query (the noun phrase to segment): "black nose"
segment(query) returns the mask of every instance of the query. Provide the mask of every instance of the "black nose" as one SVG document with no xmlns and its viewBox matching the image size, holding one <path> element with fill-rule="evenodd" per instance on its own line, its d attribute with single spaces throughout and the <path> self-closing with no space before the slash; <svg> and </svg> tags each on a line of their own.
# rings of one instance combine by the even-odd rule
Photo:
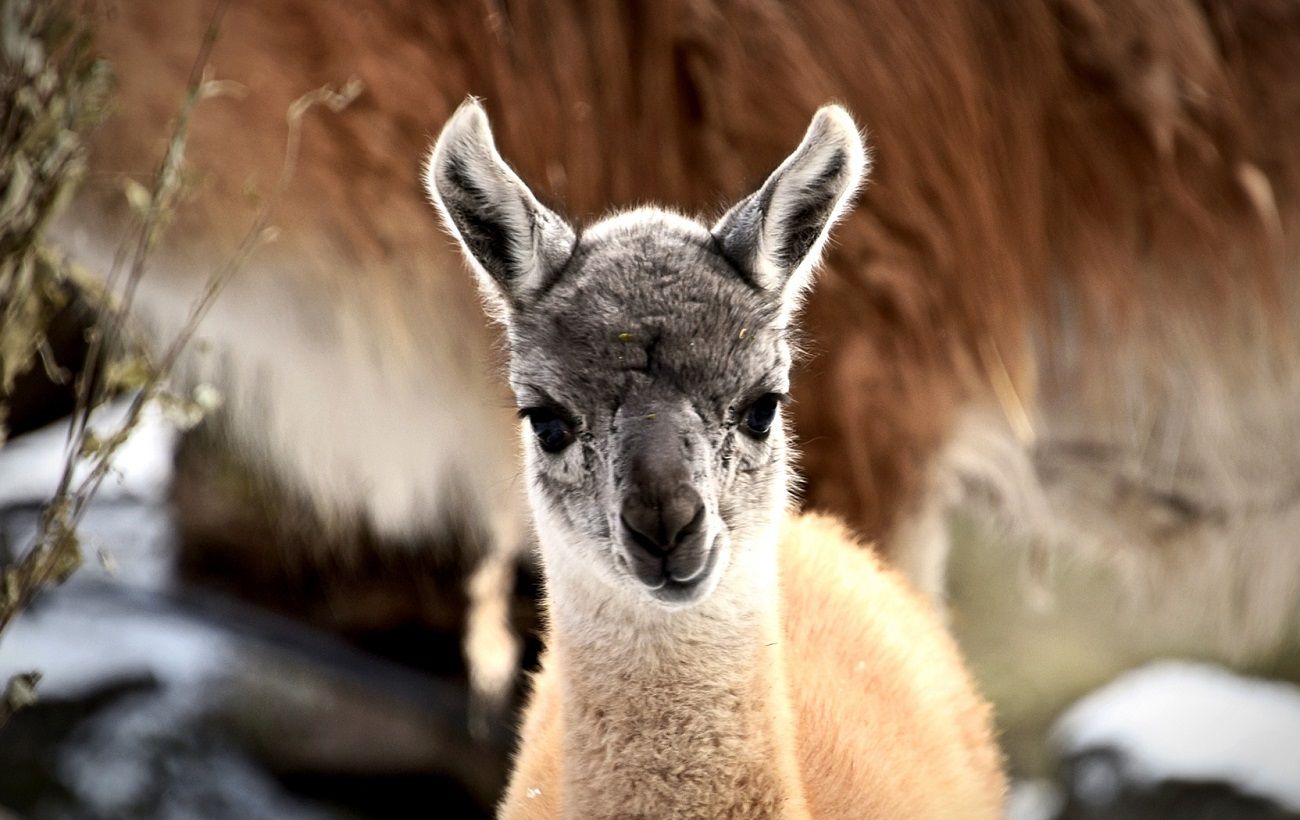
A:
<svg viewBox="0 0 1300 820">
<path fill-rule="evenodd" d="M 684 542 L 700 531 L 704 516 L 704 504 L 698 492 L 688 485 L 681 485 L 670 492 L 654 494 L 635 494 L 624 500 L 621 513 L 622 521 L 629 541 L 649 558 L 664 559 Z"/>
</svg>

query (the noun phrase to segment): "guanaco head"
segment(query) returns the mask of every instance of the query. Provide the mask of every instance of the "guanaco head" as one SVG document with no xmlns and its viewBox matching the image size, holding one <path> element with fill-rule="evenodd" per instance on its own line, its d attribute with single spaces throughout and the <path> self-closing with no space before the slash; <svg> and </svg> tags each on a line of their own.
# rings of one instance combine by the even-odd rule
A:
<svg viewBox="0 0 1300 820">
<path fill-rule="evenodd" d="M 705 599 L 752 539 L 768 534 L 787 504 L 787 451 L 780 409 L 789 388 L 789 323 L 814 272 L 830 227 L 844 213 L 868 166 L 863 142 L 849 114 L 835 105 L 818 110 L 801 144 L 756 192 L 737 203 L 712 228 L 673 213 L 650 208 L 614 215 L 582 231 L 542 204 L 498 154 L 483 107 L 471 99 L 454 114 L 435 144 L 426 169 L 427 192 L 470 260 L 492 314 L 507 327 L 510 381 L 520 409 L 530 496 L 548 564 L 559 561 L 606 584 L 672 609 Z"/>
</svg>

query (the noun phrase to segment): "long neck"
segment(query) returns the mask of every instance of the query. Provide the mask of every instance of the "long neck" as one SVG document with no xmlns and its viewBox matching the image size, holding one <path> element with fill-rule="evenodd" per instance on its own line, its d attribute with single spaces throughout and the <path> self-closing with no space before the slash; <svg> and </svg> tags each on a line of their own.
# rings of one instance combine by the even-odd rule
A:
<svg viewBox="0 0 1300 820">
<path fill-rule="evenodd" d="M 668 612 L 621 590 L 613 590 L 586 574 L 547 564 L 551 619 L 550 653 L 562 680 L 564 802 L 571 817 L 796 817 L 807 816 L 794 761 L 792 727 L 782 665 L 775 543 L 773 535 L 763 543 L 736 545 L 722 584 L 704 603 L 682 612 Z"/>
</svg>

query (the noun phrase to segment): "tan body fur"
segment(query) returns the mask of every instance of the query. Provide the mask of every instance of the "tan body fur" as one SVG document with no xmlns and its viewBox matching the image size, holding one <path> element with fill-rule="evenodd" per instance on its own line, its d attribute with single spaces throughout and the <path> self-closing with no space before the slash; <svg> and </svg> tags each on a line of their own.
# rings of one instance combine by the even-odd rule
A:
<svg viewBox="0 0 1300 820">
<path fill-rule="evenodd" d="M 574 652 L 553 628 L 547 656 L 534 680 L 514 773 L 499 815 L 510 820 L 568 817 L 657 817 L 655 789 L 646 786 L 661 774 L 660 789 L 695 789 L 699 817 L 932 818 L 999 818 L 1005 787 L 987 705 L 976 693 L 956 649 L 931 607 L 829 517 L 801 516 L 786 521 L 780 545 L 780 616 L 764 656 L 750 665 L 710 671 L 721 679 L 737 673 L 748 687 L 735 696 L 755 711 L 753 735 L 727 740 L 692 732 L 692 720 L 707 723 L 709 712 L 729 707 L 717 692 L 640 674 L 600 682 L 606 731 L 627 745 L 594 745 L 585 749 L 565 748 L 565 731 L 577 718 L 565 700 L 573 685 Z M 608 771 L 609 762 L 626 756 L 660 758 L 661 772 L 628 772 L 629 791 L 621 792 Z M 564 785 L 575 780 L 598 782 L 605 801 L 595 805 L 576 802 Z M 782 811 L 760 812 L 769 795 L 795 795 Z M 704 775 L 683 764 L 695 754 L 707 759 L 714 770 Z M 782 780 L 769 784 L 748 770 L 756 760 L 766 765 L 761 774 Z M 743 790 L 747 804 L 731 805 L 734 789 Z"/>
</svg>

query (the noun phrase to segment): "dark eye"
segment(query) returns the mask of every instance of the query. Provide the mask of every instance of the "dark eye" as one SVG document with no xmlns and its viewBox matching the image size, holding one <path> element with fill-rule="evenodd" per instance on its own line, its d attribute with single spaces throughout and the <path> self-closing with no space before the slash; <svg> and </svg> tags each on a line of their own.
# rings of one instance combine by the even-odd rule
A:
<svg viewBox="0 0 1300 820">
<path fill-rule="evenodd" d="M 572 424 L 553 410 L 539 407 L 526 409 L 521 412 L 529 420 L 541 448 L 547 453 L 559 453 L 568 447 L 574 440 L 574 429 Z"/>
<path fill-rule="evenodd" d="M 750 435 L 758 439 L 766 438 L 769 433 L 777 412 L 780 396 L 776 394 L 770 393 L 761 397 L 752 404 L 745 413 L 742 425 L 744 430 Z"/>
</svg>

